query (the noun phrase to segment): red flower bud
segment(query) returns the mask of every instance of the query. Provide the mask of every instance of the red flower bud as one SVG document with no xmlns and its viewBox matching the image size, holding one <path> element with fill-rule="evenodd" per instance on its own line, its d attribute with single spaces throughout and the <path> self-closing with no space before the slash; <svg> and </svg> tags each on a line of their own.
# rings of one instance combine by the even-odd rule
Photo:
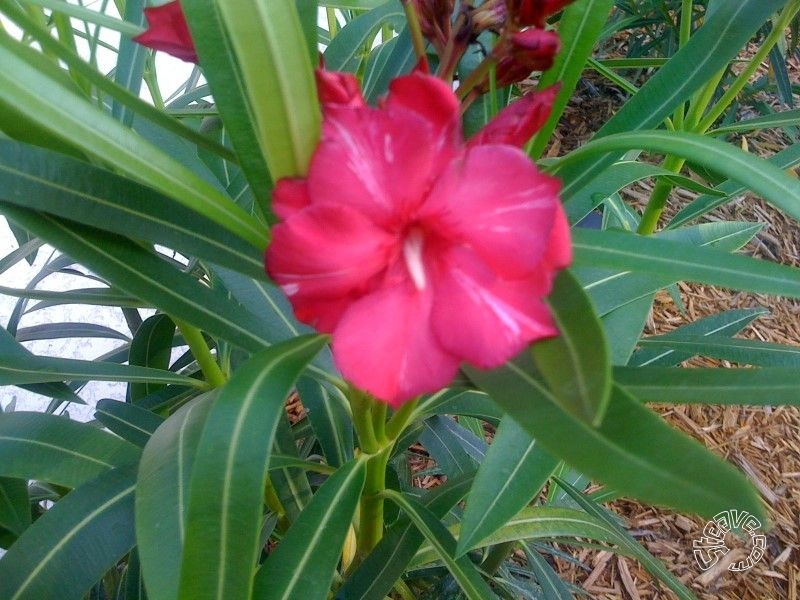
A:
<svg viewBox="0 0 800 600">
<path fill-rule="evenodd" d="M 496 73 L 498 86 L 503 87 L 523 80 L 533 71 L 544 71 L 551 67 L 560 46 L 560 40 L 556 33 L 534 28 L 530 28 L 511 35 L 497 45 L 494 50 L 495 55 L 498 59 Z"/>
<path fill-rule="evenodd" d="M 166 52 L 184 61 L 197 63 L 198 59 L 185 17 L 178 0 L 174 0 L 160 6 L 144 8 L 144 13 L 148 23 L 148 29 L 141 34 L 132 38 L 135 42 L 152 49 Z"/>
<path fill-rule="evenodd" d="M 318 95 L 321 105 L 325 106 L 336 105 L 351 107 L 357 107 L 364 106 L 364 100 L 361 94 L 357 78 L 351 73 L 328 71 L 323 68 L 318 68 L 315 73 L 317 85 Z"/>
<path fill-rule="evenodd" d="M 560 88 L 560 84 L 556 84 L 541 91 L 530 92 L 510 104 L 501 111 L 468 141 L 468 147 L 480 145 L 495 144 L 506 144 L 521 147 L 542 127 L 549 117 L 555 100 Z"/>
<path fill-rule="evenodd" d="M 508 9 L 509 13 L 518 25 L 523 27 L 532 25 L 540 28 L 544 28 L 547 17 L 552 16 L 574 0 L 507 0 Z"/>
</svg>

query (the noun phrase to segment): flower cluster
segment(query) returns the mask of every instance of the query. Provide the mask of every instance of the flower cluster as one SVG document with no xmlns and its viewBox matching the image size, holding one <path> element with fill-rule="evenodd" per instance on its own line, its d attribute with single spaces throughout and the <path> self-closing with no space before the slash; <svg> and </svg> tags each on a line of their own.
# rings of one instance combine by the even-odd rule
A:
<svg viewBox="0 0 800 600">
<path fill-rule="evenodd" d="M 466 144 L 462 139 L 459 104 L 448 83 L 419 71 L 392 81 L 389 94 L 377 109 L 365 104 L 353 75 L 319 71 L 318 82 L 324 114 L 322 139 L 313 157 L 307 177 L 281 180 L 275 188 L 273 209 L 283 221 L 275 227 L 266 258 L 268 272 L 287 294 L 299 319 L 332 336 L 334 358 L 343 375 L 354 385 L 395 406 L 417 395 L 446 387 L 463 361 L 485 368 L 501 365 L 532 341 L 558 334 L 543 298 L 549 293 L 556 272 L 570 263 L 571 253 L 568 227 L 559 201 L 559 181 L 540 173 L 519 147 L 546 121 L 556 89 L 528 95 L 509 106 Z"/>
<path fill-rule="evenodd" d="M 486 0 L 476 7 L 471 0 L 465 0 L 460 3 L 457 15 L 452 24 L 453 0 L 404 0 L 416 14 L 422 34 L 430 41 L 440 60 L 440 75 L 449 78 L 469 44 L 477 40 L 481 33 L 488 30 L 499 36 L 487 59 L 496 69 L 496 84 L 501 87 L 522 81 L 534 71 L 543 71 L 550 67 L 559 49 L 559 39 L 556 33 L 545 29 L 547 18 L 559 11 L 573 0 Z M 484 73 L 484 80 L 476 83 L 475 87 L 482 92 L 488 88 L 488 75 Z"/>
</svg>

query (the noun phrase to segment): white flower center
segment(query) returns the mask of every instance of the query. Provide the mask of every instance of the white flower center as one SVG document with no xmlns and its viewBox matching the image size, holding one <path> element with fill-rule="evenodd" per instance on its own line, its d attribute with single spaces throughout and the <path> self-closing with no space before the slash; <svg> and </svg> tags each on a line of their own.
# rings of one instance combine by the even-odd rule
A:
<svg viewBox="0 0 800 600">
<path fill-rule="evenodd" d="M 403 247 L 403 254 L 406 266 L 416 288 L 421 291 L 426 287 L 426 280 L 425 269 L 423 261 L 423 250 L 424 242 L 423 233 L 418 229 L 414 228 L 407 234 Z"/>
</svg>

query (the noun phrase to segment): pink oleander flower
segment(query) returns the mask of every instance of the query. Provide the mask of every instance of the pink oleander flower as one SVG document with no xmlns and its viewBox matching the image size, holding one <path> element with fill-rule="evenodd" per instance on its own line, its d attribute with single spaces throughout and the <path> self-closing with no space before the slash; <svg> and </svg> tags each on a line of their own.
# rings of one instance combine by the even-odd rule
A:
<svg viewBox="0 0 800 600">
<path fill-rule="evenodd" d="M 571 262 L 570 232 L 558 196 L 560 181 L 541 173 L 520 148 L 547 118 L 556 92 L 555 88 L 523 97 L 498 114 L 482 131 L 465 144 L 461 132 L 459 104 L 448 83 L 419 71 L 393 80 L 388 96 L 375 108 L 366 105 L 353 75 L 320 71 L 318 81 L 324 116 L 321 142 L 313 155 L 307 177 L 279 180 L 273 195 L 274 209 L 282 222 L 275 226 L 266 257 L 267 271 L 288 296 L 298 319 L 331 336 L 334 358 L 345 379 L 396 407 L 417 395 L 446 387 L 463 361 L 485 369 L 500 366 L 531 342 L 558 334 L 543 298 L 549 293 L 556 273 Z"/>
<path fill-rule="evenodd" d="M 148 29 L 132 39 L 136 42 L 152 49 L 166 52 L 184 61 L 197 63 L 198 59 L 183 11 L 178 0 L 174 0 L 160 6 L 144 8 L 144 12 L 148 23 Z"/>
</svg>

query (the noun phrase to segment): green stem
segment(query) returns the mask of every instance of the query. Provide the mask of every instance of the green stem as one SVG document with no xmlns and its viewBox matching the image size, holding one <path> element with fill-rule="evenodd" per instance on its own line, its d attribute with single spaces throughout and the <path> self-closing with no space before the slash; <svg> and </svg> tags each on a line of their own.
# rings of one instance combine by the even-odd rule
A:
<svg viewBox="0 0 800 600">
<path fill-rule="evenodd" d="M 485 80 L 496 63 L 491 55 L 485 58 L 467 77 L 457 89 L 456 94 L 461 101 L 475 88 Z"/>
<path fill-rule="evenodd" d="M 745 69 L 737 77 L 720 99 L 699 122 L 693 130 L 698 133 L 703 133 L 708 130 L 725 111 L 748 83 L 751 77 L 762 63 L 776 43 L 784 37 L 786 28 L 800 10 L 800 2 L 795 1 L 792 6 L 786 6 L 773 25 L 773 29 L 764 41 Z"/>
<path fill-rule="evenodd" d="M 326 8 L 326 15 L 329 33 L 331 41 L 337 34 L 339 29 L 338 22 L 336 15 L 336 10 L 333 8 Z"/>
<path fill-rule="evenodd" d="M 406 16 L 408 26 L 412 41 L 413 49 L 418 60 L 427 64 L 427 57 L 425 49 L 425 41 L 421 29 L 417 13 L 413 4 L 408 1 L 402 2 Z"/>
<path fill-rule="evenodd" d="M 357 539 L 358 555 L 362 559 L 370 553 L 382 538 L 384 523 L 384 499 L 380 494 L 386 489 L 386 471 L 393 444 L 389 444 L 378 453 L 368 459 L 366 469 L 366 479 L 360 503 L 359 524 Z"/>
<path fill-rule="evenodd" d="M 366 473 L 366 481 L 361 497 L 359 513 L 359 526 L 357 536 L 358 558 L 363 560 L 382 538 L 384 525 L 384 500 L 382 493 L 386 487 L 386 469 L 397 439 L 402 433 L 412 417 L 418 400 L 407 402 L 398 409 L 387 424 L 386 419 L 387 405 L 374 399 L 369 395 L 352 387 L 348 394 L 352 412 L 352 419 L 362 452 L 367 456 Z"/>
<path fill-rule="evenodd" d="M 219 367 L 208 345 L 199 329 L 183 321 L 172 317 L 173 320 L 183 336 L 204 375 L 207 382 L 213 387 L 220 387 L 226 383 L 226 378 Z"/>
<path fill-rule="evenodd" d="M 641 234 L 648 235 L 655 231 L 660 217 L 666 205 L 669 195 L 673 188 L 673 184 L 664 179 L 659 179 L 657 182 L 645 209 L 639 226 L 637 232 Z M 662 167 L 673 172 L 678 173 L 685 163 L 685 159 L 670 155 L 663 162 Z"/>
<path fill-rule="evenodd" d="M 682 0 L 682 4 L 680 20 L 679 48 L 683 48 L 689 41 L 691 33 L 691 27 L 693 8 L 693 0 Z M 685 112 L 685 102 L 681 102 L 673 114 L 673 122 L 676 130 L 683 130 Z"/>
</svg>

